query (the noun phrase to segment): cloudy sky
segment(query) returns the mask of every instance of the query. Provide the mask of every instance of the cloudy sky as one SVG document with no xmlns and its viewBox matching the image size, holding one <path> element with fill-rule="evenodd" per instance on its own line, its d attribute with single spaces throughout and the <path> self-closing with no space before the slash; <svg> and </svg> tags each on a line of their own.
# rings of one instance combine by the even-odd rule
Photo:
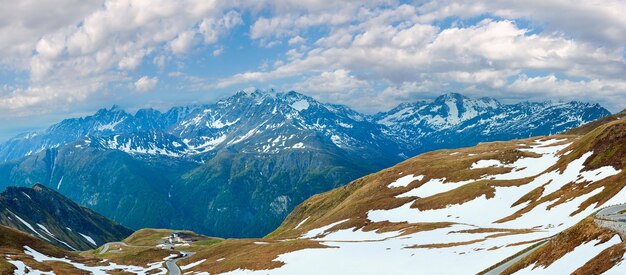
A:
<svg viewBox="0 0 626 275">
<path fill-rule="evenodd" d="M 597 102 L 614 112 L 626 107 L 626 0 L 584 1 L 556 0 L 381 1 L 297 0 L 105 0 L 0 0 L 0 140 L 21 131 L 41 128 L 62 118 L 83 115 L 113 104 L 132 110 L 143 107 L 167 108 L 172 106 L 211 102 L 240 90 L 259 89 L 297 90 L 323 101 L 346 104 L 358 110 L 370 113 L 390 108 L 401 102 L 429 98 L 452 90 L 471 96 L 493 96 L 507 103 L 525 100 L 579 100 Z"/>
</svg>

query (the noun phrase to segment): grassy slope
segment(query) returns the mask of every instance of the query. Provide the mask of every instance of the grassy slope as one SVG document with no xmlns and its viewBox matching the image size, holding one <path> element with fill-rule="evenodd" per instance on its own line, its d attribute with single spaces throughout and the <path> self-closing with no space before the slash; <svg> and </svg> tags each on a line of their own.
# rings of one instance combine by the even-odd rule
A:
<svg viewBox="0 0 626 275">
<path fill-rule="evenodd" d="M 66 264 L 57 262 L 45 262 L 41 263 L 34 261 L 31 257 L 24 254 L 24 246 L 28 246 L 44 254 L 55 257 L 67 257 L 73 260 L 79 260 L 85 262 L 78 254 L 62 250 L 37 238 L 14 229 L 3 226 L 0 226 L 0 268 L 1 274 L 12 274 L 8 271 L 14 270 L 14 266 L 6 261 L 6 259 L 19 260 L 24 262 L 28 266 L 43 271 L 52 271 L 58 274 L 80 274 L 80 271 Z M 94 261 L 85 261 L 88 263 L 96 264 Z"/>
<path fill-rule="evenodd" d="M 581 244 L 599 239 L 601 242 L 605 242 L 612 238 L 616 233 L 607 229 L 598 226 L 594 221 L 593 217 L 588 217 L 574 226 L 559 234 L 550 240 L 544 245 L 504 271 L 503 274 L 511 274 L 533 264 L 536 268 L 548 266 L 556 261 L 568 253 L 572 251 Z M 607 270 L 615 264 L 615 260 L 603 261 L 592 260 L 580 269 L 601 271 L 593 274 L 598 274 Z M 582 273 L 585 274 L 592 274 L 590 273 Z"/>
</svg>

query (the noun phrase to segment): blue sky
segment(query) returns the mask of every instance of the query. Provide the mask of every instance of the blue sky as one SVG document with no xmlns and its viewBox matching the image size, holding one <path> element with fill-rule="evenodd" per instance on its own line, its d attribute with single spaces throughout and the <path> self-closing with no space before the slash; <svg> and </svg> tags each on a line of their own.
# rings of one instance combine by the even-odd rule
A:
<svg viewBox="0 0 626 275">
<path fill-rule="evenodd" d="M 172 106 L 211 102 L 240 90 L 263 89 L 296 90 L 323 101 L 345 104 L 361 111 L 371 113 L 388 109 L 402 102 L 431 98 L 443 93 L 453 91 L 475 97 L 490 96 L 505 102 L 528 100 L 577 100 L 597 102 L 614 112 L 626 108 L 626 19 L 622 14 L 626 9 L 626 1 L 595 1 L 539 0 L 517 1 L 405 1 L 241 0 L 230 1 L 172 0 L 108 0 L 104 1 L 62 0 L 18 1 L 0 0 L 0 108 L 0 140 L 26 130 L 42 128 L 63 118 L 81 116 L 116 103 L 129 110 L 146 107 L 164 110 Z"/>
</svg>

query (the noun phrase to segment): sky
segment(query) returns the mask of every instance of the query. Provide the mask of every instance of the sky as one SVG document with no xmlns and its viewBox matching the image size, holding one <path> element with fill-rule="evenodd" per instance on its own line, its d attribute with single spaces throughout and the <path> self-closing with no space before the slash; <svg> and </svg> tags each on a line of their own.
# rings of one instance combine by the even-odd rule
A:
<svg viewBox="0 0 626 275">
<path fill-rule="evenodd" d="M 240 90 L 273 89 L 280 91 L 295 90 L 325 102 L 344 104 L 362 112 L 371 113 L 389 109 L 400 103 L 430 98 L 448 92 L 458 92 L 471 97 L 491 96 L 505 102 L 557 100 L 578 100 L 599 103 L 614 113 L 626 108 L 626 15 L 626 0 L 582 1 L 558 0 L 377 1 L 301 0 L 22 0 L 0 0 L 0 141 L 23 131 L 41 129 L 64 118 L 82 116 L 115 104 L 129 110 L 150 107 L 162 110 L 175 106 L 214 102 Z"/>
</svg>

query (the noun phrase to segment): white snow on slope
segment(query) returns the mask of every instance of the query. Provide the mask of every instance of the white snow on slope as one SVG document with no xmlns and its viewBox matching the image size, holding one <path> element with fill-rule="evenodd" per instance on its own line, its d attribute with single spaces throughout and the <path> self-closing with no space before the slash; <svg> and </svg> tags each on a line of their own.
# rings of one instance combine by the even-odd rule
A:
<svg viewBox="0 0 626 275">
<path fill-rule="evenodd" d="M 57 190 L 59 190 L 62 184 L 64 176 L 62 176 L 59 181 L 57 185 Z"/>
<path fill-rule="evenodd" d="M 179 255 L 177 254 L 170 254 L 170 255 L 164 258 L 163 257 L 163 261 L 167 261 L 175 258 Z"/>
<path fill-rule="evenodd" d="M 73 262 L 72 260 L 65 258 L 59 258 L 48 256 L 37 251 L 33 249 L 28 246 L 24 246 L 25 250 L 24 252 L 38 262 L 52 261 L 63 262 L 68 264 L 79 270 L 83 270 L 95 275 L 103 275 L 108 274 L 107 271 L 117 270 L 118 269 L 123 271 L 132 273 L 137 274 L 146 274 L 152 271 L 158 270 L 161 272 L 166 272 L 166 268 L 162 268 L 163 262 L 159 262 L 150 264 L 146 267 L 133 266 L 127 265 L 120 265 L 110 262 L 108 266 L 88 266 L 84 264 L 80 263 Z"/>
<path fill-rule="evenodd" d="M 205 259 L 201 259 L 203 260 L 200 260 L 196 262 L 191 263 L 187 265 L 183 266 L 180 267 L 181 270 L 185 270 L 190 269 L 203 263 L 207 260 Z"/>
<path fill-rule="evenodd" d="M 214 129 L 219 129 L 236 124 L 240 119 L 241 118 L 237 118 L 236 120 L 231 122 L 227 120 L 224 124 L 220 119 L 214 121 L 209 125 L 207 121 L 207 127 L 216 128 Z"/>
<path fill-rule="evenodd" d="M 126 119 L 127 118 L 123 118 L 123 119 L 106 124 L 97 126 L 96 129 L 98 131 L 106 131 L 106 130 L 110 131 L 114 131 L 116 126 L 118 125 Z"/>
<path fill-rule="evenodd" d="M 9 209 L 8 212 L 9 212 L 13 215 L 23 224 L 33 232 L 37 234 L 40 237 L 45 240 L 50 241 L 50 240 L 37 231 L 33 226 L 11 211 Z"/>
<path fill-rule="evenodd" d="M 305 143 L 300 142 L 295 144 L 291 147 L 294 149 L 301 149 L 305 147 L 304 144 Z"/>
<path fill-rule="evenodd" d="M 204 153 L 212 150 L 219 145 L 225 141 L 227 137 L 226 135 L 223 135 L 212 139 L 208 138 L 203 138 L 204 143 L 197 145 L 191 145 L 187 139 L 183 140 L 189 148 L 190 150 L 189 154 L 195 154 Z"/>
<path fill-rule="evenodd" d="M 421 211 L 410 207 L 413 201 L 394 209 L 368 211 L 368 219 L 375 223 L 384 221 L 417 223 L 426 222 L 457 222 L 450 227 L 399 236 L 401 232 L 365 232 L 361 229 L 350 228 L 328 233 L 335 223 L 309 231 L 302 237 L 311 238 L 331 247 L 326 249 L 305 249 L 280 255 L 277 260 L 287 264 L 277 269 L 256 271 L 238 269 L 227 274 L 331 274 L 341 270 L 348 270 L 354 274 L 475 274 L 532 245 L 538 240 L 545 239 L 570 227 L 591 214 L 598 207 L 594 203 L 574 216 L 570 216 L 584 201 L 601 192 L 603 188 L 590 189 L 588 193 L 548 209 L 555 201 L 544 202 L 516 219 L 502 223 L 494 223 L 525 207 L 527 202 L 511 208 L 512 203 L 535 188 L 543 186 L 550 190 L 557 190 L 562 187 L 564 181 L 575 182 L 584 186 L 620 172 L 609 167 L 604 167 L 591 171 L 584 171 L 579 162 L 584 162 L 587 154 L 569 164 L 563 172 L 555 171 L 545 172 L 557 162 L 561 151 L 571 144 L 560 144 L 567 140 L 552 140 L 537 141 L 531 147 L 521 144 L 520 150 L 536 153 L 541 157 L 525 157 L 505 166 L 512 168 L 510 172 L 497 175 L 485 175 L 484 179 L 519 179 L 536 176 L 531 182 L 519 186 L 495 187 L 495 196 L 489 199 L 484 195 L 459 205 L 449 205 L 445 208 Z M 445 179 L 434 179 L 401 195 L 409 194 L 422 197 L 444 192 L 471 182 L 445 183 Z M 458 231 L 482 228 L 501 228 L 505 233 L 507 229 L 529 229 L 535 227 L 535 232 L 485 238 L 496 233 L 461 233 Z M 576 268 L 584 263 L 587 256 L 595 256 L 604 246 L 593 247 L 593 242 L 577 250 L 572 259 L 581 258 L 578 263 L 569 265 Z M 436 248 L 414 246 L 456 243 L 448 247 L 440 246 Z M 626 190 L 621 190 L 615 198 L 626 198 Z M 500 165 L 493 162 L 476 164 L 479 166 Z M 557 271 L 549 274 L 565 274 Z M 410 181 L 401 184 L 407 187 Z M 387 187 L 396 186 L 395 182 Z"/>
<path fill-rule="evenodd" d="M 471 226 L 461 224 L 446 228 L 421 232 L 398 238 L 390 238 L 378 241 L 324 241 L 323 244 L 339 248 L 317 249 L 305 249 L 280 255 L 277 260 L 287 263 L 279 269 L 257 271 L 243 270 L 237 270 L 226 274 L 336 274 L 338 270 L 349 270 L 351 274 L 438 274 L 474 274 L 507 257 L 530 245 L 507 247 L 503 245 L 526 239 L 515 235 L 505 237 L 488 239 L 478 245 L 463 245 L 438 249 L 420 248 L 406 248 L 411 245 L 422 245 L 436 243 L 438 239 L 448 242 L 459 242 L 475 240 L 484 238 L 487 234 L 452 233 L 449 232 L 476 228 Z M 494 250 L 486 250 L 495 246 L 501 247 Z M 323 238 L 331 238 L 332 234 Z"/>
<path fill-rule="evenodd" d="M 480 160 L 472 164 L 471 169 L 485 168 L 492 167 L 502 167 L 504 166 L 500 160 Z"/>
<path fill-rule="evenodd" d="M 422 198 L 431 196 L 449 191 L 457 188 L 469 183 L 475 182 L 475 180 L 470 180 L 458 182 L 451 182 L 445 183 L 446 177 L 441 179 L 432 179 L 420 186 L 402 194 L 395 196 L 399 198 L 404 197 L 418 197 Z"/>
<path fill-rule="evenodd" d="M 344 222 L 348 220 L 349 219 L 344 219 L 346 220 L 343 220 L 333 223 L 327 225 L 319 228 L 313 229 L 304 234 L 303 234 L 301 238 L 313 238 L 324 233 L 325 232 L 329 229 Z"/>
<path fill-rule="evenodd" d="M 297 101 L 292 104 L 291 105 L 292 108 L 298 111 L 302 111 L 308 109 L 310 105 L 308 101 L 306 100 L 300 100 L 298 101 Z"/>
<path fill-rule="evenodd" d="M 37 226 L 43 230 L 49 235 L 53 236 L 53 235 L 45 226 L 38 223 L 37 222 Z"/>
<path fill-rule="evenodd" d="M 410 183 L 416 180 L 420 181 L 425 177 L 422 175 L 415 176 L 413 175 L 409 175 L 402 177 L 393 182 L 388 185 L 389 188 L 403 187 L 407 187 Z"/>
<path fill-rule="evenodd" d="M 615 244 L 621 243 L 621 240 L 619 236 L 615 235 L 607 242 L 600 244 L 600 241 L 596 242 L 592 241 L 582 244 L 547 267 L 531 265 L 515 273 L 516 274 L 570 274 L 604 250 Z"/>
<path fill-rule="evenodd" d="M 297 229 L 307 221 L 310 217 L 310 216 L 306 218 L 297 224 L 297 226 L 293 229 Z"/>
<path fill-rule="evenodd" d="M 76 249 L 67 243 L 59 239 L 48 230 L 44 225 L 37 223 L 37 226 L 43 230 L 44 230 L 44 234 L 45 233 L 52 238 L 60 243 L 64 244 L 64 245 L 72 250 L 76 251 L 78 249 Z"/>
<path fill-rule="evenodd" d="M 95 246 L 97 246 L 96 241 L 95 243 L 94 239 L 89 236 L 83 234 L 79 232 L 79 234 L 89 242 Z"/>
</svg>

